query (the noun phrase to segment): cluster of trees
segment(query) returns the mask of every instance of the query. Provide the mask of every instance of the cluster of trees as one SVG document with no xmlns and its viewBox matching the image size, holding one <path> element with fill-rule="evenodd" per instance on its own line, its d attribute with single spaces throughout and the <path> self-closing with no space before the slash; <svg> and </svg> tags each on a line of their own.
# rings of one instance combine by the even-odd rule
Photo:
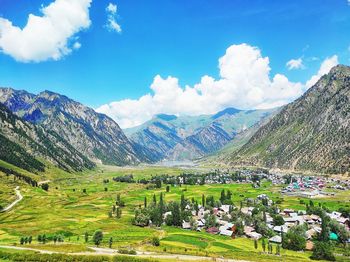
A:
<svg viewBox="0 0 350 262">
<path fill-rule="evenodd" d="M 273 254 L 273 245 L 267 241 L 266 240 L 265 238 L 262 238 L 261 244 L 263 252 L 265 253 L 266 251 L 266 244 L 268 249 L 268 254 Z M 281 252 L 281 247 L 280 245 L 276 245 L 276 248 L 275 255 L 277 255 L 279 256 Z M 256 240 L 254 240 L 254 247 L 257 251 L 258 247 L 258 241 Z"/>
<path fill-rule="evenodd" d="M 226 195 L 224 188 L 221 192 L 220 200 L 222 204 L 228 205 L 232 205 L 233 203 L 231 197 L 232 199 L 232 192 L 229 190 L 227 190 L 227 194 Z"/>
<path fill-rule="evenodd" d="M 132 174 L 128 175 L 127 175 L 115 177 L 112 179 L 116 182 L 131 183 L 135 183 L 135 181 Z"/>
<path fill-rule="evenodd" d="M 27 153 L 25 149 L 19 145 L 11 141 L 4 136 L 0 134 L 0 143 L 1 147 L 0 154 L 0 159 L 19 167 L 25 170 L 32 172 L 41 172 L 45 170 L 45 165 L 39 161 L 31 155 Z M 24 135 L 27 137 L 26 133 Z"/>
<path fill-rule="evenodd" d="M 148 226 L 150 221 L 151 221 L 153 225 L 159 226 L 165 223 L 170 226 L 181 226 L 183 220 L 188 221 L 192 215 L 190 211 L 186 209 L 186 205 L 191 205 L 194 209 L 199 210 L 199 207 L 197 202 L 193 200 L 192 202 L 185 198 L 185 197 L 182 193 L 180 202 L 172 201 L 166 204 L 164 200 L 164 196 L 163 193 L 160 193 L 158 201 L 156 195 L 154 195 L 150 204 L 149 205 L 146 196 L 144 199 L 144 205 L 135 211 L 135 216 L 133 220 L 133 224 L 140 226 Z M 171 214 L 168 214 L 164 220 L 163 215 L 167 212 L 171 212 Z"/>
<path fill-rule="evenodd" d="M 203 173 L 183 173 L 178 176 L 165 174 L 152 176 L 152 177 L 148 179 L 144 178 L 137 181 L 135 181 L 132 174 L 128 175 L 120 176 L 113 178 L 114 181 L 119 182 L 133 183 L 150 184 L 154 185 L 154 187 L 149 187 L 150 189 L 154 188 L 161 188 L 161 184 L 178 185 L 184 184 L 187 185 L 193 185 L 197 184 L 204 185 L 207 180 L 214 180 L 220 183 L 225 184 L 228 178 L 232 181 L 245 181 L 249 178 L 254 182 L 258 183 L 265 177 L 255 173 L 251 174 L 247 174 L 239 172 L 234 172 L 230 174 L 222 174 L 219 170 L 215 170 L 215 171 L 202 174 Z"/>
<path fill-rule="evenodd" d="M 181 226 L 183 221 L 190 222 L 193 229 L 196 229 L 196 222 L 192 218 L 192 209 L 198 216 L 199 206 L 198 201 L 193 198 L 191 200 L 185 198 L 184 194 L 181 195 L 180 201 L 172 201 L 168 203 L 165 203 L 164 198 L 164 194 L 160 192 L 159 199 L 154 194 L 151 203 L 148 203 L 147 197 L 144 198 L 144 205 L 139 207 L 135 212 L 135 216 L 133 220 L 133 224 L 144 227 L 149 225 L 150 221 L 151 221 L 153 225 L 159 226 L 164 223 L 169 226 Z M 217 226 L 216 221 L 216 217 L 213 213 L 213 208 L 219 207 L 223 204 L 232 203 L 231 197 L 232 193 L 229 191 L 223 191 L 221 197 L 223 203 L 219 200 L 215 200 L 214 196 L 208 196 L 202 195 L 201 204 L 210 210 L 210 214 L 205 214 L 206 226 L 208 227 Z M 165 217 L 164 216 L 165 212 L 170 212 Z M 243 223 L 241 229 L 243 233 Z M 167 191 L 171 189 L 167 189 Z"/>
<path fill-rule="evenodd" d="M 6 174 L 8 176 L 13 175 L 15 179 L 17 179 L 21 180 L 30 185 L 34 187 L 36 187 L 38 186 L 38 182 L 32 178 L 26 175 L 20 173 L 16 171 L 3 167 L 0 166 L 0 172 L 2 172 Z"/>
<path fill-rule="evenodd" d="M 30 237 L 21 237 L 20 240 L 20 244 L 22 245 L 27 244 L 31 244 L 32 242 L 32 236 L 28 236 Z"/>
</svg>

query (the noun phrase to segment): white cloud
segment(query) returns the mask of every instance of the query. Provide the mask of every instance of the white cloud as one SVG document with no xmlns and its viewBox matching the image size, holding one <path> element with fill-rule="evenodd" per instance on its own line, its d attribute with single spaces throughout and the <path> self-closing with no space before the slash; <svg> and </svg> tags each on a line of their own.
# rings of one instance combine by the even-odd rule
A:
<svg viewBox="0 0 350 262">
<path fill-rule="evenodd" d="M 121 33 L 122 31 L 121 27 L 117 21 L 117 14 L 118 8 L 117 10 L 117 5 L 112 3 L 109 3 L 106 9 L 107 15 L 107 25 L 106 25 L 109 30 Z"/>
<path fill-rule="evenodd" d="M 201 78 L 201 81 L 192 87 L 190 86 L 181 87 L 177 78 L 170 76 L 163 78 L 157 74 L 151 85 L 151 93 L 145 95 L 136 100 L 127 99 L 103 105 L 96 110 L 106 114 L 113 118 L 124 128 L 135 126 L 140 124 L 150 119 L 155 114 L 163 113 L 181 115 L 188 115 L 211 114 L 228 107 L 235 107 L 244 109 L 259 108 L 269 108 L 283 105 L 299 97 L 304 92 L 304 86 L 300 83 L 291 83 L 285 75 L 277 74 L 270 78 L 269 58 L 261 56 L 261 52 L 257 47 L 253 47 L 246 44 L 233 45 L 228 48 L 224 56 L 219 59 L 220 78 L 216 79 L 206 75 Z"/>
<path fill-rule="evenodd" d="M 89 8 L 92 0 L 56 0 L 46 7 L 41 8 L 42 16 L 37 16 L 29 13 L 27 24 L 22 28 L 15 26 L 8 19 L 0 18 L 0 51 L 11 56 L 18 61 L 25 62 L 38 62 L 52 59 L 58 60 L 72 52 L 75 44 L 71 41 L 73 36 L 82 30 L 86 29 L 90 26 L 91 22 L 89 18 Z"/>
<path fill-rule="evenodd" d="M 337 55 L 333 55 L 332 57 L 327 58 L 323 61 L 319 70 L 316 75 L 313 75 L 306 83 L 306 88 L 309 88 L 313 86 L 322 76 L 326 74 L 335 66 L 339 64 Z"/>
<path fill-rule="evenodd" d="M 77 42 L 75 42 L 73 46 L 74 50 L 75 48 L 76 50 L 81 48 L 81 43 Z"/>
<path fill-rule="evenodd" d="M 297 58 L 299 59 L 292 59 L 287 62 L 286 65 L 289 71 L 290 70 L 299 69 L 303 69 L 304 67 L 302 58 Z"/>
</svg>

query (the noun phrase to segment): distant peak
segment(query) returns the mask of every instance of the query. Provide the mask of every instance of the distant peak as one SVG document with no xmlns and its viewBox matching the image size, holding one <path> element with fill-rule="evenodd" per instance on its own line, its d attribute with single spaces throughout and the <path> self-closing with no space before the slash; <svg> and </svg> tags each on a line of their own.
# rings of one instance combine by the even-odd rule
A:
<svg viewBox="0 0 350 262">
<path fill-rule="evenodd" d="M 155 117 L 157 118 L 165 121 L 169 121 L 177 119 L 177 116 L 173 115 L 163 114 L 157 114 Z"/>
<path fill-rule="evenodd" d="M 227 108 L 223 110 L 212 116 L 213 119 L 216 119 L 222 116 L 227 115 L 233 115 L 238 113 L 242 111 L 241 110 L 234 108 Z"/>
</svg>

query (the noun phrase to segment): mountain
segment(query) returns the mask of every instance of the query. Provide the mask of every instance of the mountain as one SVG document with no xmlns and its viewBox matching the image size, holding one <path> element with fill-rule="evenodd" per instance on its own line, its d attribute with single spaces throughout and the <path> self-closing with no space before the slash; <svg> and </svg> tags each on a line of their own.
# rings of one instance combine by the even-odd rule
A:
<svg viewBox="0 0 350 262">
<path fill-rule="evenodd" d="M 0 102 L 5 104 L 14 114 L 31 123 L 41 125 L 47 130 L 53 131 L 63 138 L 77 150 L 94 161 L 101 162 L 105 164 L 120 165 L 136 164 L 149 161 L 146 149 L 143 149 L 137 144 L 130 142 L 118 125 L 110 118 L 103 114 L 97 113 L 92 109 L 72 100 L 65 96 L 48 91 L 44 91 L 36 96 L 25 91 L 19 91 L 9 88 L 0 88 Z"/>
<path fill-rule="evenodd" d="M 84 169 L 89 169 L 95 166 L 94 163 L 89 160 L 83 155 L 72 147 L 67 141 L 62 138 L 55 132 L 47 130 L 41 126 L 37 126 L 27 122 L 14 115 L 6 106 L 0 103 L 0 159 L 21 168 L 31 172 L 39 172 L 45 170 L 45 164 L 41 159 L 48 161 L 62 169 L 68 171 L 80 171 Z"/>
<path fill-rule="evenodd" d="M 308 170 L 329 173 L 345 173 L 350 171 L 350 67 L 339 65 L 331 70 L 328 74 L 324 76 L 300 98 L 286 106 L 269 122 L 258 130 L 247 143 L 241 149 L 228 156 L 228 163 L 232 165 L 253 165 L 295 170 Z"/>
<path fill-rule="evenodd" d="M 161 114 L 154 117 L 149 121 L 138 127 L 124 130 L 128 137 L 133 141 L 152 151 L 156 160 L 168 159 L 169 160 L 185 160 L 199 158 L 220 149 L 235 137 L 237 133 L 241 132 L 253 125 L 262 119 L 266 118 L 275 110 L 240 110 L 233 108 L 228 108 L 213 115 L 189 116 L 178 116 Z"/>
</svg>

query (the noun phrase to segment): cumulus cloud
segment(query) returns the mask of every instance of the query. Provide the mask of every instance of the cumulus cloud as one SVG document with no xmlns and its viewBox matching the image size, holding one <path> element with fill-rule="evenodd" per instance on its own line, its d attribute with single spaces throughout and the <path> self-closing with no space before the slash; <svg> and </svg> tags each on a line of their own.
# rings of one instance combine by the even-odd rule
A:
<svg viewBox="0 0 350 262">
<path fill-rule="evenodd" d="M 0 51 L 11 56 L 18 61 L 25 62 L 38 62 L 48 60 L 58 60 L 72 52 L 72 50 L 77 48 L 80 43 L 72 43 L 72 37 L 82 30 L 86 29 L 90 26 L 91 22 L 89 18 L 89 9 L 92 0 L 57 0 L 49 5 L 41 9 L 42 16 L 37 16 L 29 13 L 27 24 L 22 28 L 16 26 L 9 20 L 4 18 L 0 18 Z"/>
<path fill-rule="evenodd" d="M 107 27 L 110 31 L 114 31 L 119 33 L 123 32 L 122 31 L 121 27 L 117 21 L 117 13 L 118 9 L 116 4 L 110 3 L 109 3 L 106 9 L 107 15 Z"/>
<path fill-rule="evenodd" d="M 288 69 L 288 70 L 303 69 L 304 67 L 302 58 L 297 58 L 299 59 L 292 59 L 287 62 L 286 65 Z"/>
<path fill-rule="evenodd" d="M 300 96 L 304 90 L 304 86 L 300 83 L 294 83 L 289 81 L 287 77 L 281 74 L 276 74 L 271 79 L 270 74 L 269 57 L 263 57 L 259 48 L 251 46 L 247 44 L 231 45 L 226 51 L 225 55 L 219 59 L 219 67 L 220 75 L 219 80 L 205 74 L 200 81 L 192 87 L 190 86 L 181 87 L 177 78 L 170 76 L 166 78 L 156 75 L 150 87 L 152 91 L 136 100 L 127 99 L 103 105 L 96 110 L 106 114 L 113 118 L 124 128 L 136 126 L 148 120 L 155 114 L 163 113 L 181 115 L 188 115 L 211 114 L 228 107 L 235 107 L 245 109 L 257 108 L 264 109 L 283 105 Z"/>
<path fill-rule="evenodd" d="M 327 58 L 323 61 L 319 70 L 317 73 L 318 74 L 313 75 L 306 83 L 306 88 L 309 88 L 313 86 L 322 76 L 326 74 L 335 66 L 339 64 L 338 58 L 337 55 L 334 55 L 334 56 Z"/>
<path fill-rule="evenodd" d="M 327 74 L 332 67 L 339 63 L 337 56 L 333 56 L 325 60 L 322 64 L 317 74 L 313 76 L 306 84 L 290 82 L 287 77 L 281 74 L 277 74 L 272 77 L 270 75 L 269 57 L 263 57 L 259 48 L 244 44 L 230 46 L 226 51 L 225 55 L 219 59 L 219 69 L 220 75 L 219 80 L 205 74 L 200 81 L 192 87 L 190 86 L 181 87 L 177 78 L 170 76 L 163 78 L 159 75 L 155 76 L 153 82 L 150 87 L 151 92 L 135 100 L 129 99 L 118 101 L 103 105 L 97 109 L 97 111 L 108 115 L 114 119 L 120 124 L 122 128 L 127 128 L 139 125 L 152 118 L 153 115 L 161 113 L 180 115 L 189 115 L 212 114 L 228 107 L 235 107 L 243 109 L 264 109 L 276 107 L 284 105 L 292 101 L 302 95 L 305 90 L 315 84 L 322 75 Z"/>
</svg>

